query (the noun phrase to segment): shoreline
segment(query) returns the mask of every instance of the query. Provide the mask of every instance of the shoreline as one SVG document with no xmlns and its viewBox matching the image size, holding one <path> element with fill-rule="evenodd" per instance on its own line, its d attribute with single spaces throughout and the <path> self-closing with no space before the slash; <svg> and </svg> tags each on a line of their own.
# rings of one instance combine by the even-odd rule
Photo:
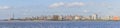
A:
<svg viewBox="0 0 120 28">
<path fill-rule="evenodd" d="M 1 22 L 120 22 L 120 21 L 0 21 Z"/>
</svg>

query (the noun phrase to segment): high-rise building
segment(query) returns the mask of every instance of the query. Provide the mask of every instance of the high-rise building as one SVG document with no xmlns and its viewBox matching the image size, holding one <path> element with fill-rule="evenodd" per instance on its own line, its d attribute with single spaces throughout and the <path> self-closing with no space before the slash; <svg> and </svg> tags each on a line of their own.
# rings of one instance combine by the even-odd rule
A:
<svg viewBox="0 0 120 28">
<path fill-rule="evenodd" d="M 59 20 L 63 20 L 63 16 L 59 16 L 58 19 Z"/>
<path fill-rule="evenodd" d="M 95 20 L 99 17 L 98 16 L 97 14 L 93 14 L 91 17 L 91 19 Z"/>
<path fill-rule="evenodd" d="M 53 20 L 58 20 L 59 16 L 60 15 L 53 15 Z"/>
<path fill-rule="evenodd" d="M 111 20 L 113 19 L 113 16 L 108 16 L 108 19 Z"/>
<path fill-rule="evenodd" d="M 53 15 L 53 20 L 63 20 L 63 17 L 58 15 Z"/>
<path fill-rule="evenodd" d="M 113 16 L 104 16 L 106 17 L 101 17 L 102 20 L 113 20 Z"/>
</svg>

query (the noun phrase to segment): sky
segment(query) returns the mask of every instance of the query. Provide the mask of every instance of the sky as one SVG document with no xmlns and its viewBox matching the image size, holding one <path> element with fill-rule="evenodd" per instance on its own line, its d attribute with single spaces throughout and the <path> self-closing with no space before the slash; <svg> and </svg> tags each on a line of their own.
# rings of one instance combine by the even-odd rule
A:
<svg viewBox="0 0 120 28">
<path fill-rule="evenodd" d="M 16 19 L 17 18 L 28 17 L 35 16 L 48 15 L 52 15 L 56 14 L 61 15 L 91 15 L 95 13 L 101 16 L 101 15 L 106 16 L 120 16 L 120 12 L 119 14 L 120 10 L 120 3 L 119 5 L 120 1 L 119 3 L 120 0 L 0 0 L 0 19 L 7 19 L 11 17 L 12 17 L 13 13 Z"/>
</svg>

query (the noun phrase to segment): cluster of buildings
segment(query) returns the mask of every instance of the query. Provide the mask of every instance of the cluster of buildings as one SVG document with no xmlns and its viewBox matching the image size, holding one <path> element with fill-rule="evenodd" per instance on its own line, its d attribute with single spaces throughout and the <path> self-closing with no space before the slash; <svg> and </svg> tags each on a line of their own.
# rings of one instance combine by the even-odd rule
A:
<svg viewBox="0 0 120 28">
<path fill-rule="evenodd" d="M 14 19 L 14 18 L 9 19 L 10 21 L 14 20 L 25 21 L 107 21 L 116 20 L 120 20 L 120 17 L 118 16 L 110 16 L 100 17 L 99 18 L 97 14 L 92 14 L 94 15 L 86 16 L 74 15 L 68 15 L 64 16 L 62 15 L 58 15 L 46 16 L 41 16 L 29 17 L 22 18 L 18 19 Z"/>
</svg>

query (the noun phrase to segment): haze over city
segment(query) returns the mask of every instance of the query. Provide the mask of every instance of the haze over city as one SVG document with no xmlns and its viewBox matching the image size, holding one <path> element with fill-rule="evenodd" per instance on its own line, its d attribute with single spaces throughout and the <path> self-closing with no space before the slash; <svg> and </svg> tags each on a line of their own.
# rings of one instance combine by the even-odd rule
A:
<svg viewBox="0 0 120 28">
<path fill-rule="evenodd" d="M 49 15 L 55 15 L 53 14 L 62 15 L 85 15 L 86 16 L 91 15 L 95 13 L 99 15 L 100 16 L 120 16 L 120 12 L 119 14 L 120 10 L 119 11 L 120 7 L 120 5 L 119 7 L 120 3 L 119 5 L 120 1 L 119 3 L 120 0 L 4 0 L 0 0 L 0 19 L 7 19 L 11 17 L 11 15 L 12 17 L 14 13 L 15 18 L 27 17 L 34 16 Z"/>
</svg>

